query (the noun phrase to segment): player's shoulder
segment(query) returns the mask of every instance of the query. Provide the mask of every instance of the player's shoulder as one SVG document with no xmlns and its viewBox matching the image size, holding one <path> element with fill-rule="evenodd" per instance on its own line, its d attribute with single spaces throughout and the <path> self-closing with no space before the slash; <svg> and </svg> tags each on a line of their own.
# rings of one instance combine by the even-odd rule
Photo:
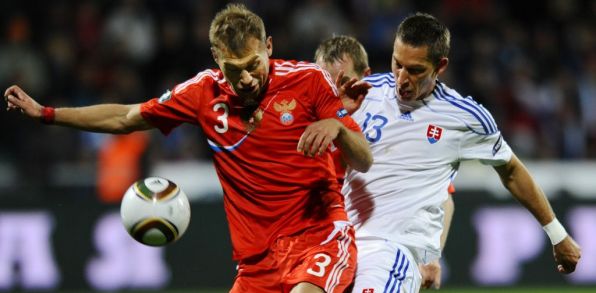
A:
<svg viewBox="0 0 596 293">
<path fill-rule="evenodd" d="M 435 98 L 435 102 L 432 106 L 433 110 L 441 113 L 445 113 L 451 116 L 456 117 L 466 125 L 466 127 L 475 132 L 480 134 L 487 135 L 493 134 L 499 131 L 496 123 L 490 112 L 479 103 L 469 96 L 464 97 L 460 93 L 441 82 L 438 81 L 432 94 Z"/>
<path fill-rule="evenodd" d="M 296 86 L 305 86 L 304 82 L 308 82 L 305 84 L 318 83 L 324 83 L 328 84 L 336 95 L 338 94 L 335 84 L 329 73 L 318 65 L 314 63 L 302 61 L 288 60 L 275 59 L 271 61 L 273 66 L 272 77 L 275 81 L 279 81 L 275 84 L 293 84 Z"/>
<path fill-rule="evenodd" d="M 392 72 L 388 72 L 386 73 L 381 73 L 373 74 L 363 78 L 364 81 L 368 82 L 371 86 L 367 95 L 364 99 L 370 102 L 381 102 L 388 99 L 395 99 L 395 80 L 394 76 Z"/>
<path fill-rule="evenodd" d="M 325 72 L 321 67 L 314 63 L 303 61 L 290 60 L 274 59 L 272 63 L 274 69 L 273 74 L 277 76 L 300 75 L 315 72 L 321 73 Z"/>
<path fill-rule="evenodd" d="M 388 72 L 384 73 L 378 73 L 367 76 L 362 79 L 370 83 L 373 88 L 382 88 L 384 87 L 395 88 L 395 80 L 394 76 L 392 72 Z"/>
<path fill-rule="evenodd" d="M 217 69 L 208 69 L 200 72 L 193 77 L 175 86 L 173 90 L 173 94 L 183 94 L 190 91 L 207 86 L 216 84 L 220 85 L 225 83 L 225 79 L 221 71 Z"/>
</svg>

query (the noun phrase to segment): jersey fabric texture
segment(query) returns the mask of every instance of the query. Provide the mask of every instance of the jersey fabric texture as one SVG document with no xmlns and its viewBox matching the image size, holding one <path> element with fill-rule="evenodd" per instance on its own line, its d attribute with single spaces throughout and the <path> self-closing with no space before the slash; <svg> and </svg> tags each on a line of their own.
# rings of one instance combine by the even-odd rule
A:
<svg viewBox="0 0 596 293">
<path fill-rule="evenodd" d="M 347 220 L 343 199 L 339 189 L 329 152 L 321 156 L 307 157 L 296 151 L 298 142 L 306 127 L 317 120 L 335 117 L 351 130 L 360 131 L 358 125 L 346 114 L 329 75 L 314 64 L 308 63 L 270 59 L 269 75 L 262 99 L 257 108 L 248 109 L 226 81 L 221 70 L 205 70 L 193 78 L 176 86 L 170 91 L 141 105 L 141 115 L 150 123 L 166 134 L 182 123 L 191 123 L 201 127 L 213 152 L 214 165 L 224 192 L 224 205 L 231 235 L 234 260 L 240 260 L 262 253 L 280 236 L 293 235 L 315 225 Z"/>
<path fill-rule="evenodd" d="M 371 236 L 391 240 L 409 247 L 418 261 L 426 263 L 440 257 L 440 239 L 443 217 L 442 203 L 447 199 L 449 184 L 456 175 L 460 162 L 466 160 L 480 160 L 483 164 L 500 165 L 507 163 L 512 158 L 512 151 L 502 137 L 490 113 L 470 97 L 465 98 L 439 81 L 430 95 L 425 98 L 409 104 L 399 103 L 396 96 L 395 81 L 392 73 L 370 75 L 365 78 L 372 86 L 362 105 L 352 116 L 360 125 L 373 153 L 374 164 L 366 174 L 349 169 L 341 192 L 346 196 L 346 206 L 349 218 L 354 223 L 357 238 Z"/>
</svg>

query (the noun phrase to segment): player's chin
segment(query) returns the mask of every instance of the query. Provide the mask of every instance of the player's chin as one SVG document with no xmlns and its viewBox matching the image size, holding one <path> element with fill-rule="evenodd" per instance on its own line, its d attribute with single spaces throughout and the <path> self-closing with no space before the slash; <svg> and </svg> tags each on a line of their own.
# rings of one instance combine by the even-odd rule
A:
<svg viewBox="0 0 596 293">
<path fill-rule="evenodd" d="M 239 96 L 240 96 L 245 99 L 252 100 L 256 100 L 260 93 L 260 87 L 255 87 L 249 90 L 243 90 L 239 91 Z"/>
<path fill-rule="evenodd" d="M 413 102 L 415 99 L 412 98 L 408 95 L 403 96 L 399 95 L 398 96 L 398 100 L 401 102 L 410 103 L 408 102 Z"/>
</svg>

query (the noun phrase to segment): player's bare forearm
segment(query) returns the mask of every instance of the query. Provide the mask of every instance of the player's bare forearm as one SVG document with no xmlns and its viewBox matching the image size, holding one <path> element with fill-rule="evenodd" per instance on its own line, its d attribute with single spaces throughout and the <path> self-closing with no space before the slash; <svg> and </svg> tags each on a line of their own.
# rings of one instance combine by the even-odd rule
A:
<svg viewBox="0 0 596 293">
<path fill-rule="evenodd" d="M 353 131 L 345 127 L 342 127 L 336 140 L 337 144 L 336 145 L 340 150 L 344 161 L 354 169 L 360 172 L 367 172 L 370 168 L 373 162 L 372 154 L 368 143 L 360 131 Z"/>
<path fill-rule="evenodd" d="M 519 201 L 531 212 L 543 227 L 551 222 L 555 219 L 555 215 L 546 197 L 542 191 L 532 178 L 528 171 L 518 158 L 514 155 L 508 164 L 495 168 L 499 174 L 503 183 L 514 196 Z M 565 238 L 553 246 L 553 253 L 558 271 L 567 274 L 573 272 L 581 256 L 581 248 L 563 229 L 562 233 L 565 233 Z"/>
<path fill-rule="evenodd" d="M 88 131 L 119 134 L 128 133 L 135 131 L 150 129 L 151 127 L 140 114 L 140 105 L 104 104 L 91 106 L 74 108 L 57 108 L 55 111 L 55 124 L 66 126 Z"/>
<path fill-rule="evenodd" d="M 6 90 L 4 94 L 5 100 L 7 104 L 7 110 L 12 111 L 17 111 L 30 118 L 41 122 L 50 123 L 79 129 L 89 131 L 111 133 L 129 133 L 133 131 L 150 129 L 151 127 L 143 118 L 140 113 L 140 105 L 106 104 L 75 108 L 58 108 L 56 109 L 42 106 L 17 85 L 13 85 Z"/>
<path fill-rule="evenodd" d="M 152 127 L 145 121 L 141 115 L 141 109 L 140 105 L 131 105 L 109 104 L 75 108 L 48 108 L 41 105 L 17 85 L 13 85 L 4 91 L 4 97 L 9 111 L 19 111 L 24 115 L 34 120 L 66 126 L 88 131 L 114 133 L 129 133 L 136 130 L 144 130 Z M 48 112 L 44 113 L 44 109 L 52 109 Z"/>
<path fill-rule="evenodd" d="M 537 184 L 521 161 L 514 155 L 513 155 L 509 163 L 495 168 L 499 175 L 503 184 L 521 204 L 531 212 L 541 225 L 546 225 L 556 217 L 546 197 L 541 189 Z"/>
</svg>

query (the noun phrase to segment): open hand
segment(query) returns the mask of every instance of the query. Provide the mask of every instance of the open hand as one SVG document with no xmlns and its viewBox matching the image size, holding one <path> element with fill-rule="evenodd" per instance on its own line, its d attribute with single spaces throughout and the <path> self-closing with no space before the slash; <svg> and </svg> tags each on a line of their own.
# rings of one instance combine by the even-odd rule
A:
<svg viewBox="0 0 596 293">
<path fill-rule="evenodd" d="M 339 91 L 339 95 L 342 101 L 344 107 L 350 115 L 357 110 L 361 105 L 368 91 L 372 86 L 368 82 L 360 80 L 356 78 L 344 78 L 344 71 L 339 71 L 336 81 L 336 85 Z"/>
</svg>

